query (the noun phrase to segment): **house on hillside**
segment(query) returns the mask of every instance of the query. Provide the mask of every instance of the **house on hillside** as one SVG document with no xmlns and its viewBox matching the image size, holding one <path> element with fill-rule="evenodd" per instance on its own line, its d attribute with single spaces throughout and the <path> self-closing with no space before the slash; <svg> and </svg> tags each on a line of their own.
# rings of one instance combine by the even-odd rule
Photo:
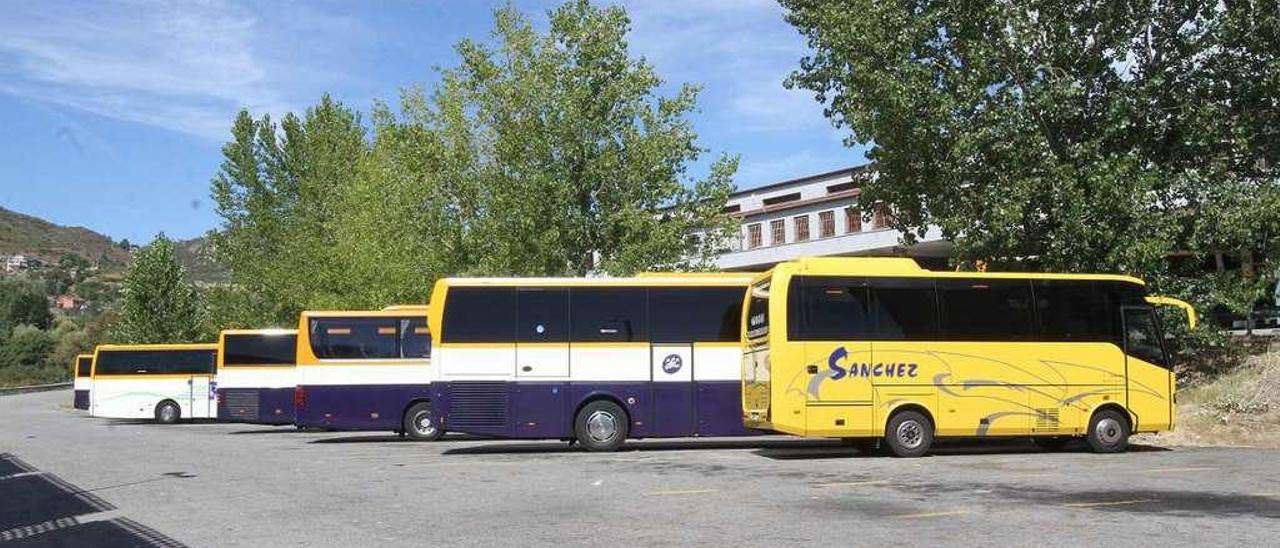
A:
<svg viewBox="0 0 1280 548">
<path fill-rule="evenodd" d="M 86 304 L 84 300 L 69 294 L 55 296 L 54 303 L 56 309 L 66 312 L 83 312 L 86 308 Z"/>
<path fill-rule="evenodd" d="M 4 263 L 4 271 L 12 273 L 38 267 L 41 263 L 37 258 L 28 255 L 18 254 L 7 258 Z"/>
</svg>

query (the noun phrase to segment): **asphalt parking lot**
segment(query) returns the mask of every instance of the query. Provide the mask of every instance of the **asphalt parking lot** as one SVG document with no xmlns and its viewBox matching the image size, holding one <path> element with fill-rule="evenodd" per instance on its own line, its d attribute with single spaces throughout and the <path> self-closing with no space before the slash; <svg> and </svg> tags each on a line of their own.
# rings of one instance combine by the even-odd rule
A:
<svg viewBox="0 0 1280 548">
<path fill-rule="evenodd" d="M 70 408 L 69 391 L 0 397 L 0 461 L 0 546 L 89 545 L 122 539 L 145 539 L 155 545 L 226 546 L 416 546 L 587 545 L 655 546 L 701 544 L 744 546 L 908 544 L 1077 546 L 1109 543 L 1153 545 L 1274 545 L 1280 537 L 1280 452 L 1237 448 L 1170 448 L 1139 446 L 1128 454 L 1044 453 L 1023 442 L 942 446 L 933 456 L 911 460 L 864 456 L 830 441 L 774 437 L 746 439 L 642 440 L 614 454 L 585 453 L 560 443 L 449 438 L 435 443 L 406 442 L 380 433 L 300 432 L 287 428 L 208 423 L 168 426 L 91 418 Z"/>
</svg>

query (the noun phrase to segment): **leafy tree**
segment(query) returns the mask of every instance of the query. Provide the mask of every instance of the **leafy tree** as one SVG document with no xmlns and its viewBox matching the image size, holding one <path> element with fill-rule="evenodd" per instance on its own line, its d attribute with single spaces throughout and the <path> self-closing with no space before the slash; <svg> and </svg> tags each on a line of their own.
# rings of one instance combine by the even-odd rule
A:
<svg viewBox="0 0 1280 548">
<path fill-rule="evenodd" d="M 1170 251 L 1233 254 L 1244 266 L 1239 283 L 1252 288 L 1258 265 L 1280 252 L 1280 183 L 1275 89 L 1280 89 L 1280 14 L 1270 2 L 1046 0 L 977 3 L 928 0 L 870 1 L 782 0 L 789 21 L 807 37 L 813 50 L 786 84 L 813 91 L 834 123 L 851 131 L 850 142 L 868 143 L 880 176 L 866 183 L 863 199 L 891 203 L 898 224 L 914 237 L 933 224 L 956 242 L 957 259 L 1067 270 L 1117 270 L 1151 276 L 1168 273 Z"/>
<path fill-rule="evenodd" d="M 457 183 L 454 205 L 464 225 L 473 268 L 481 272 L 511 274 L 584 274 L 601 271 L 623 275 L 640 269 L 707 267 L 724 247 L 734 222 L 720 211 L 731 190 L 737 160 L 721 156 L 705 180 L 689 181 L 686 168 L 705 154 L 687 117 L 696 106 L 697 87 L 685 84 L 672 97 L 658 94 L 663 81 L 650 64 L 629 55 L 626 38 L 631 23 L 622 7 L 597 8 L 585 0 L 573 0 L 549 12 L 549 30 L 542 35 L 511 5 L 495 11 L 492 45 L 464 40 L 456 46 L 462 64 L 446 71 L 434 98 L 433 120 L 441 130 L 447 157 L 463 159 L 443 166 L 446 181 Z"/>
<path fill-rule="evenodd" d="M 51 336 L 43 330 L 37 327 L 29 325 L 20 325 L 12 329 L 11 333 L 0 347 L 0 367 L 33 367 L 44 363 L 47 355 L 51 352 L 54 342 Z"/>
<path fill-rule="evenodd" d="M 232 271 L 232 279 L 271 307 L 259 321 L 283 321 L 296 315 L 303 308 L 341 301 L 347 281 L 340 258 L 334 254 L 335 234 L 331 226 L 335 218 L 343 213 L 336 205 L 345 188 L 350 185 L 362 157 L 366 154 L 365 131 L 357 112 L 325 95 L 317 105 L 308 109 L 302 117 L 287 114 L 278 127 L 268 116 L 255 121 L 247 111 L 240 111 L 233 124 L 231 141 L 223 147 L 224 163 L 212 183 L 212 194 L 223 222 L 220 230 L 210 234 L 215 257 Z"/>
<path fill-rule="evenodd" d="M 15 326 L 24 324 L 34 326 L 40 329 L 47 329 L 51 324 L 52 316 L 49 310 L 49 303 L 41 287 L 31 282 L 19 279 L 0 280 L 0 338 L 6 337 Z"/>
<path fill-rule="evenodd" d="M 203 307 L 196 290 L 186 279 L 185 270 L 178 261 L 172 242 L 160 233 L 142 250 L 136 254 L 124 280 L 118 319 L 113 328 L 112 341 L 126 343 L 165 343 L 192 342 L 201 334 Z"/>
</svg>

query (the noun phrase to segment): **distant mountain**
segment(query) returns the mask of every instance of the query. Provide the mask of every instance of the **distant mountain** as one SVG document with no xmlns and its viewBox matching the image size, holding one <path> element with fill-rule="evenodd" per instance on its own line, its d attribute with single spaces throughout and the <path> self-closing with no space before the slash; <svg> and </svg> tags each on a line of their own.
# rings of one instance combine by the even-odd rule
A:
<svg viewBox="0 0 1280 548">
<path fill-rule="evenodd" d="M 75 255 L 106 268 L 127 263 L 130 255 L 128 250 L 119 246 L 108 237 L 83 227 L 69 227 L 57 225 L 39 218 L 15 212 L 0 207 L 0 255 L 22 254 L 35 256 L 45 263 L 56 263 L 65 254 Z"/>
<path fill-rule="evenodd" d="M 106 236 L 83 227 L 68 227 L 55 224 L 36 217 L 19 213 L 0 207 L 0 255 L 24 254 L 34 256 L 47 264 L 56 264 L 63 255 L 69 254 L 81 257 L 107 271 L 123 270 L 131 256 L 130 250 L 123 248 Z M 197 282 L 212 283 L 223 282 L 229 279 L 228 271 L 211 258 L 207 240 L 202 237 L 189 240 L 175 240 L 175 248 L 179 259 L 187 270 L 190 279 Z"/>
</svg>

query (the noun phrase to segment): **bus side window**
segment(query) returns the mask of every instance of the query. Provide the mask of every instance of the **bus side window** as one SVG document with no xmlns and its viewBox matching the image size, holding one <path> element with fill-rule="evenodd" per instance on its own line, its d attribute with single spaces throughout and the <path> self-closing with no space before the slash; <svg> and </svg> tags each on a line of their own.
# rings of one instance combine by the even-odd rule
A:
<svg viewBox="0 0 1280 548">
<path fill-rule="evenodd" d="M 1086 280 L 1035 280 L 1033 284 L 1037 315 L 1039 319 L 1039 340 L 1053 342 L 1109 342 L 1112 322 L 1108 313 L 1106 297 L 1095 282 Z"/>
<path fill-rule="evenodd" d="M 935 340 L 938 335 L 938 309 L 933 280 L 927 279 L 871 278 L 870 282 L 873 299 L 873 315 L 876 325 L 876 340 Z"/>
<path fill-rule="evenodd" d="M 1033 324 L 1031 286 L 1028 280 L 977 279 L 940 279 L 936 282 L 943 335 L 947 340 L 974 341 L 1022 341 L 1031 339 Z"/>
<path fill-rule="evenodd" d="M 400 320 L 400 345 L 402 358 L 430 358 L 431 352 L 432 338 L 424 318 L 405 318 Z"/>
<path fill-rule="evenodd" d="M 517 288 L 517 342 L 552 342 L 561 343 L 569 341 L 569 290 L 565 288 Z"/>
<path fill-rule="evenodd" d="M 871 319 L 869 315 L 869 297 L 866 280 L 859 278 L 848 278 L 805 276 L 793 277 L 788 290 L 788 315 L 790 319 L 788 335 L 791 340 L 870 340 L 873 336 Z"/>
<path fill-rule="evenodd" d="M 590 287 L 575 287 L 570 291 L 571 323 L 572 341 L 577 342 L 620 342 L 648 340 L 647 325 L 647 292 L 645 288 L 624 287 L 614 288 Z"/>
<path fill-rule="evenodd" d="M 674 343 L 701 342 L 731 342 L 739 340 L 743 290 L 736 287 L 656 287 L 649 290 L 650 339 L 655 342 Z"/>
<path fill-rule="evenodd" d="M 514 288 L 506 287 L 450 287 L 445 297 L 447 301 L 444 312 L 442 332 L 434 335 L 444 343 L 510 343 L 514 341 L 516 325 L 516 297 Z"/>
<path fill-rule="evenodd" d="M 1125 337 L 1125 352 L 1129 355 L 1159 366 L 1169 368 L 1169 363 L 1163 348 L 1153 312 L 1150 308 L 1133 308 L 1127 307 L 1123 309 L 1124 315 Z"/>
</svg>

